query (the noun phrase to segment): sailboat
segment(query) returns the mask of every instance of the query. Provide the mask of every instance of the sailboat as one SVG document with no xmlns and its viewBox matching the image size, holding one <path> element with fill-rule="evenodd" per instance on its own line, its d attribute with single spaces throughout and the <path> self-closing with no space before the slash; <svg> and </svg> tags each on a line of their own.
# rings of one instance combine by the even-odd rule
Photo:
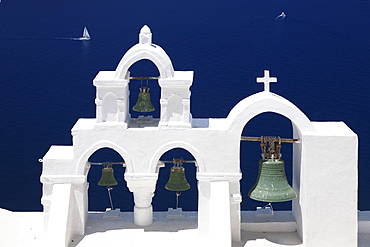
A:
<svg viewBox="0 0 370 247">
<path fill-rule="evenodd" d="M 90 36 L 88 31 L 86 27 L 84 27 L 83 34 L 83 36 L 78 39 L 80 40 L 90 40 Z"/>
</svg>

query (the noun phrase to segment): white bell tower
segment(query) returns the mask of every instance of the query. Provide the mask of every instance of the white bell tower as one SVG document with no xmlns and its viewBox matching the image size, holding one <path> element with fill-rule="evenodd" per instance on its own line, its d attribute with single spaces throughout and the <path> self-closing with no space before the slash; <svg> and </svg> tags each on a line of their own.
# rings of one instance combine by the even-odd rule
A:
<svg viewBox="0 0 370 247">
<path fill-rule="evenodd" d="M 158 80 L 159 85 L 161 89 L 159 127 L 174 127 L 191 128 L 190 97 L 191 94 L 190 89 L 193 79 L 193 71 L 174 71 L 171 60 L 163 49 L 159 46 L 152 43 L 152 34 L 148 26 L 144 25 L 140 31 L 139 36 L 139 43 L 130 48 L 122 58 L 115 71 L 100 71 L 93 81 L 97 89 L 96 100 L 95 99 L 96 106 L 97 124 L 116 122 L 128 128 L 131 118 L 129 111 L 129 93 L 130 74 L 129 70 L 130 66 L 139 61 L 145 59 L 152 61 L 157 67 L 160 73 Z"/>
</svg>

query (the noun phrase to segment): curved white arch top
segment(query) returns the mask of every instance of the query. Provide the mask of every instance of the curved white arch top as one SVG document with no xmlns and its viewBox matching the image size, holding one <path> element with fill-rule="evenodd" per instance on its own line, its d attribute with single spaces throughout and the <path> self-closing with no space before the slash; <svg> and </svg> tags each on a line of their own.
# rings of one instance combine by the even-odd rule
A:
<svg viewBox="0 0 370 247">
<path fill-rule="evenodd" d="M 176 148 L 180 148 L 184 149 L 190 153 L 195 159 L 197 163 L 198 171 L 200 172 L 204 172 L 206 171 L 204 162 L 200 153 L 194 146 L 186 142 L 180 141 L 174 141 L 165 144 L 159 147 L 155 152 L 150 162 L 150 168 L 149 172 L 151 173 L 155 173 L 156 169 L 157 163 L 163 154 L 172 149 Z"/>
<path fill-rule="evenodd" d="M 145 25 L 141 30 L 139 36 L 139 43 L 130 48 L 125 54 L 122 58 L 118 65 L 116 69 L 115 75 L 115 79 L 124 79 L 129 68 L 136 62 L 145 59 L 152 61 L 157 67 L 159 71 L 161 79 L 173 77 L 174 75 L 174 71 L 172 63 L 169 57 L 166 53 L 161 47 L 157 45 L 152 43 L 152 34 L 148 26 Z"/>
<path fill-rule="evenodd" d="M 79 158 L 77 162 L 76 173 L 76 175 L 84 175 L 85 165 L 91 155 L 98 150 L 99 150 L 103 148 L 109 148 L 115 151 L 121 156 L 124 161 L 126 166 L 127 172 L 133 172 L 133 166 L 132 161 L 128 153 L 124 148 L 117 144 L 110 141 L 104 140 L 97 142 L 92 145 L 85 150 Z"/>
<path fill-rule="evenodd" d="M 232 109 L 227 117 L 227 121 L 229 124 L 230 130 L 238 130 L 242 131 L 246 123 L 254 117 L 262 113 L 267 112 L 273 112 L 284 116 L 293 122 L 301 132 L 314 132 L 316 131 L 311 122 L 308 118 L 301 110 L 288 100 L 276 94 L 267 91 L 263 91 L 250 96 L 246 98 L 241 101 Z"/>
</svg>

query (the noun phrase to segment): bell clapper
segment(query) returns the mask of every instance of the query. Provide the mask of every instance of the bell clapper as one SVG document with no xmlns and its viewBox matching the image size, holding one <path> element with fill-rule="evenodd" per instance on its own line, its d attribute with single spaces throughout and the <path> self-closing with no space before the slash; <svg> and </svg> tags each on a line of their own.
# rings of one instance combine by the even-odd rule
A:
<svg viewBox="0 0 370 247">
<path fill-rule="evenodd" d="M 262 208 L 267 209 L 271 209 L 271 215 L 274 215 L 274 210 L 271 202 L 270 202 Z"/>
<path fill-rule="evenodd" d="M 113 188 L 109 186 L 107 186 L 107 189 L 110 202 L 111 206 L 111 209 L 114 210 L 114 208 L 112 200 L 111 193 L 110 192 Z"/>
<path fill-rule="evenodd" d="M 268 204 L 262 207 L 257 207 L 256 210 L 256 216 L 272 216 L 274 215 L 274 211 L 272 205 L 272 204 L 270 201 Z"/>
<path fill-rule="evenodd" d="M 176 193 L 176 210 L 178 207 L 178 203 L 179 197 L 181 194 L 180 190 L 179 192 L 178 190 Z"/>
</svg>

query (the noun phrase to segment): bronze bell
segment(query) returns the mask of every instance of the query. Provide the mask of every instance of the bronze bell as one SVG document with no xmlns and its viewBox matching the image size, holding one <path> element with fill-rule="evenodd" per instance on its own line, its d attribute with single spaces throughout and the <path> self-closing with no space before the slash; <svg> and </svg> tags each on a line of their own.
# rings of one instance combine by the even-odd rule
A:
<svg viewBox="0 0 370 247">
<path fill-rule="evenodd" d="M 134 105 L 132 109 L 135 111 L 140 112 L 151 112 L 155 110 L 155 109 L 151 102 L 150 97 L 149 89 L 146 85 L 146 87 L 141 87 L 140 90 L 140 94 L 139 92 L 137 103 Z"/>
<path fill-rule="evenodd" d="M 104 167 L 102 170 L 102 175 L 100 181 L 98 183 L 99 186 L 104 186 L 108 187 L 113 186 L 118 184 L 114 177 L 114 171 L 112 167 L 108 166 L 109 167 Z"/>
<path fill-rule="evenodd" d="M 261 159 L 259 162 L 259 169 L 258 176 L 257 180 L 255 184 L 250 190 L 248 194 L 250 198 L 258 201 L 269 202 L 281 202 L 293 200 L 297 196 L 295 191 L 289 184 L 286 177 L 284 166 L 284 161 L 280 159 Z"/>
<path fill-rule="evenodd" d="M 177 165 L 176 165 L 171 168 L 169 180 L 165 186 L 166 189 L 170 191 L 176 191 L 176 192 L 189 190 L 190 188 L 190 184 L 187 182 L 185 174 L 185 168 L 181 166 Z"/>
</svg>

